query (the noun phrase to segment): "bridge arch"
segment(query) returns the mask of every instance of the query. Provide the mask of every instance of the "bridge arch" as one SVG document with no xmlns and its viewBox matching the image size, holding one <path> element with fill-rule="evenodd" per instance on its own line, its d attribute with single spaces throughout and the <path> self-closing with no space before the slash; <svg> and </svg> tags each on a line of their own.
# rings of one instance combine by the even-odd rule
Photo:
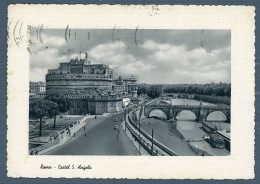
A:
<svg viewBox="0 0 260 184">
<path fill-rule="evenodd" d="M 196 117 L 196 121 L 198 122 L 202 122 L 206 120 L 209 114 L 213 112 L 218 111 L 222 112 L 227 118 L 227 122 L 230 123 L 230 118 L 231 120 L 230 113 L 230 107 L 226 106 L 205 106 L 189 105 L 191 106 L 185 105 L 168 105 L 163 104 L 159 105 L 145 105 L 144 108 L 144 115 L 147 117 L 149 117 L 150 113 L 154 110 L 160 110 L 164 112 L 167 117 L 167 119 L 172 119 L 173 117 L 176 121 L 176 117 L 180 112 L 185 110 L 190 111 L 194 113 Z"/>
<path fill-rule="evenodd" d="M 177 117 L 181 112 L 185 111 L 192 112 L 195 116 L 195 120 L 198 120 L 199 116 L 198 111 L 194 109 L 188 109 L 182 108 L 184 109 L 179 109 L 174 111 L 174 119 L 177 119 Z"/>
<path fill-rule="evenodd" d="M 211 110 L 213 111 L 208 111 L 205 116 L 205 120 L 207 121 L 208 116 L 213 113 L 216 112 L 220 112 L 224 114 L 226 118 L 226 120 L 229 124 L 230 122 L 230 113 L 227 112 L 222 110 Z"/>
<path fill-rule="evenodd" d="M 164 114 L 166 119 L 170 119 L 169 118 L 168 112 L 167 112 L 163 109 L 158 108 L 154 108 L 150 110 L 144 115 L 148 118 L 149 118 L 151 113 L 155 111 L 159 111 L 163 113 Z M 159 118 L 161 117 L 155 116 Z"/>
</svg>

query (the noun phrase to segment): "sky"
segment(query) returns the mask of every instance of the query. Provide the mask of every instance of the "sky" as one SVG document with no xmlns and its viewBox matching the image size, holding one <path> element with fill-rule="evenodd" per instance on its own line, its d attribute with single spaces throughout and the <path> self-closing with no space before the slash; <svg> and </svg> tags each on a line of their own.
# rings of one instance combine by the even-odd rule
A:
<svg viewBox="0 0 260 184">
<path fill-rule="evenodd" d="M 202 84 L 214 82 L 217 83 L 222 82 L 231 83 L 231 30 L 164 30 L 142 29 L 118 29 L 44 29 L 40 32 L 31 32 L 30 42 L 30 81 L 45 81 L 45 76 L 47 73 L 48 69 L 54 69 L 58 68 L 60 62 L 67 62 L 77 57 L 85 58 L 85 52 L 88 52 L 88 58 L 93 64 L 100 63 L 109 65 L 114 70 L 114 78 L 120 76 L 125 77 L 136 76 L 138 83 L 157 84 Z"/>
</svg>

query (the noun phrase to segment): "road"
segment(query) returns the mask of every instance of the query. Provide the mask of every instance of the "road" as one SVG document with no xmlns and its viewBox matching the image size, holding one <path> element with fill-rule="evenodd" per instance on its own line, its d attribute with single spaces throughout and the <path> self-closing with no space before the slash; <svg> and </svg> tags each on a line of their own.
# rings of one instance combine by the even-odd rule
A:
<svg viewBox="0 0 260 184">
<path fill-rule="evenodd" d="M 138 151 L 134 145 L 125 133 L 120 124 L 123 117 L 123 113 L 119 113 L 114 116 L 110 115 L 106 117 L 102 116 L 98 116 L 97 119 L 91 118 L 86 120 L 85 131 L 83 126 L 77 133 L 75 137 L 72 137 L 63 145 L 46 153 L 46 155 L 132 155 L 138 155 Z M 114 125 L 118 125 L 119 129 L 119 135 L 117 139 L 117 130 L 114 130 Z M 116 117 L 118 120 L 116 123 L 114 120 Z"/>
</svg>

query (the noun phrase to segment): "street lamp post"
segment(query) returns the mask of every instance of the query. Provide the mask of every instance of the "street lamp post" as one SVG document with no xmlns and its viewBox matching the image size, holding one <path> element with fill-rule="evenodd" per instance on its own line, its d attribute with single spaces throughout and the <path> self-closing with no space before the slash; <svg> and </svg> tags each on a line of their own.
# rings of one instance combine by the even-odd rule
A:
<svg viewBox="0 0 260 184">
<path fill-rule="evenodd" d="M 124 119 L 126 122 L 126 110 L 124 106 Z"/>
<path fill-rule="evenodd" d="M 152 148 L 151 146 L 152 156 L 153 154 L 153 128 L 152 130 Z"/>
<path fill-rule="evenodd" d="M 140 139 L 140 120 L 139 122 L 139 156 L 141 155 L 141 151 L 140 148 L 141 150 Z"/>
</svg>

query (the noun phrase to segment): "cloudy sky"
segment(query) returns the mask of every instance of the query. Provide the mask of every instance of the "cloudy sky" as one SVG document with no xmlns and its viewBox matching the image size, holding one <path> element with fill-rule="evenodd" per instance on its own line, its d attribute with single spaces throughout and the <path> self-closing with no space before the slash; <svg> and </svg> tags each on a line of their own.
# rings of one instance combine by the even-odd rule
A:
<svg viewBox="0 0 260 184">
<path fill-rule="evenodd" d="M 230 83 L 231 59 L 231 30 L 168 30 L 114 29 L 105 30 L 103 29 L 79 30 L 80 29 L 57 30 L 45 29 L 38 35 L 32 32 L 31 36 L 30 57 L 30 81 L 45 81 L 45 76 L 48 69 L 53 69 L 58 68 L 60 62 L 67 62 L 71 59 L 79 57 L 81 51 L 83 59 L 85 51 L 88 53 L 88 59 L 95 63 L 99 63 L 108 64 L 114 71 L 114 77 L 120 76 L 127 77 L 132 75 L 136 76 L 139 83 L 160 84 L 181 84 L 185 83 L 192 84 L 201 84 L 213 82 L 225 82 Z"/>
</svg>

